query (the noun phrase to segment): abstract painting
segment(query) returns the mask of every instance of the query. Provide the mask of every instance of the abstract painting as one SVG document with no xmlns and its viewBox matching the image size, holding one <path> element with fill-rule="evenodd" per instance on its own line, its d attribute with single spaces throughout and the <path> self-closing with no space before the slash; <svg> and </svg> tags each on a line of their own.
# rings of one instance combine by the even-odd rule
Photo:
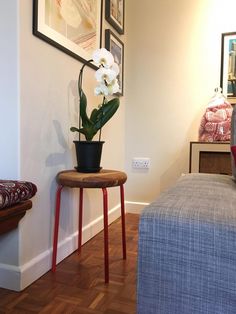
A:
<svg viewBox="0 0 236 314">
<path fill-rule="evenodd" d="M 91 57 L 93 51 L 101 47 L 102 7 L 102 0 L 35 0 L 33 10 L 33 34 L 66 53 L 83 62 L 88 61 Z M 92 63 L 91 67 L 95 67 Z"/>
</svg>

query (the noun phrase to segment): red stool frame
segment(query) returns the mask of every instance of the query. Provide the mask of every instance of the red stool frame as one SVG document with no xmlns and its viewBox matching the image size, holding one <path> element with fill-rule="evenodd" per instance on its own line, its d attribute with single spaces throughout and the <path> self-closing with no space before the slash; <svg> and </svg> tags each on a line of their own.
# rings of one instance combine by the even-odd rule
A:
<svg viewBox="0 0 236 314">
<path fill-rule="evenodd" d="M 109 283 L 109 265 L 108 234 L 108 197 L 107 188 L 102 188 L 103 196 L 103 207 L 104 229 L 104 265 L 105 279 L 105 283 Z M 59 224 L 60 214 L 61 192 L 64 185 L 58 185 L 56 193 L 55 219 L 54 231 L 53 242 L 52 267 L 52 272 L 56 271 L 57 250 L 58 238 Z M 122 183 L 120 186 L 121 217 L 122 227 L 122 237 L 123 257 L 124 261 L 126 258 L 126 241 L 125 220 L 125 216 L 124 193 L 124 187 Z M 82 241 L 82 229 L 83 207 L 83 188 L 80 188 L 79 211 L 78 235 L 78 255 L 81 251 Z"/>
</svg>

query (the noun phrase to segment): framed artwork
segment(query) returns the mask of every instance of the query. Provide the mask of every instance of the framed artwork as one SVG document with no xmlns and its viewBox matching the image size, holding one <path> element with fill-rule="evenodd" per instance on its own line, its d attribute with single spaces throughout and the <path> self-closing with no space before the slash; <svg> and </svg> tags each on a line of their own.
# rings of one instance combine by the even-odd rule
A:
<svg viewBox="0 0 236 314">
<path fill-rule="evenodd" d="M 223 33 L 222 35 L 221 50 L 221 73 L 220 84 L 222 88 L 223 92 L 223 94 L 227 97 L 228 101 L 234 104 L 236 103 L 236 32 L 232 32 L 228 33 Z"/>
<path fill-rule="evenodd" d="M 123 95 L 124 77 L 124 45 L 120 39 L 109 29 L 105 29 L 105 48 L 111 52 L 113 56 L 115 61 L 118 65 L 120 70 L 119 73 L 117 77 L 120 89 L 117 95 L 121 96 Z"/>
<path fill-rule="evenodd" d="M 119 34 L 124 34 L 124 14 L 125 0 L 106 0 L 105 12 L 105 16 L 106 20 L 110 23 Z"/>
<path fill-rule="evenodd" d="M 103 0 L 76 0 L 72 1 L 52 0 L 33 0 L 33 34 L 50 44 L 78 60 L 84 63 L 91 58 L 93 51 L 101 47 L 102 12 Z M 88 65 L 95 69 L 98 69 L 95 65 L 91 63 Z"/>
</svg>

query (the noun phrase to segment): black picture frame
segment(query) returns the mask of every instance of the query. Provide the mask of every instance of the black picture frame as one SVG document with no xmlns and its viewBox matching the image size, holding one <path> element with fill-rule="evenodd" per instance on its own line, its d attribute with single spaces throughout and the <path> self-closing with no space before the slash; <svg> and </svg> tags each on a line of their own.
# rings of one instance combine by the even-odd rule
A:
<svg viewBox="0 0 236 314">
<path fill-rule="evenodd" d="M 120 34 L 124 34 L 124 29 L 125 9 L 125 0 L 106 0 L 105 5 L 105 17 L 106 19 L 115 30 Z"/>
<path fill-rule="evenodd" d="M 70 17 L 62 14 L 62 9 L 60 6 L 60 2 L 54 1 L 49 1 L 46 6 L 46 1 L 38 0 L 33 0 L 33 34 L 37 37 L 83 63 L 91 59 L 94 50 L 101 48 L 102 42 L 102 22 L 103 0 L 96 0 L 96 6 L 89 10 L 87 15 L 79 15 L 81 9 L 79 6 L 79 1 L 75 8 L 75 12 L 76 18 L 70 20 Z M 89 27 L 87 28 L 82 23 L 84 18 L 88 19 L 90 15 L 94 18 Z M 89 66 L 96 70 L 98 68 L 92 63 L 88 63 Z M 82 22 L 80 24 L 79 22 L 81 18 Z M 59 12 L 60 14 L 55 14 Z"/>
<path fill-rule="evenodd" d="M 122 97 L 124 93 L 124 45 L 122 41 L 109 29 L 105 29 L 105 48 L 111 52 L 113 56 L 115 61 L 118 65 L 120 69 L 119 75 L 117 77 L 120 89 L 118 90 L 120 91 L 115 94 Z"/>
<path fill-rule="evenodd" d="M 221 38 L 221 65 L 220 84 L 221 88 L 224 95 L 230 103 L 235 104 L 236 102 L 236 32 L 229 32 L 227 33 L 222 33 Z"/>
</svg>

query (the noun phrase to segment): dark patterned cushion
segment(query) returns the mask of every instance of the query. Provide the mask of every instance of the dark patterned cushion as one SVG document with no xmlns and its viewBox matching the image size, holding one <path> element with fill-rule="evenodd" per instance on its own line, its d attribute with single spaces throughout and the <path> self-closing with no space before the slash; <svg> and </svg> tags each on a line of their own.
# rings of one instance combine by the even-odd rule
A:
<svg viewBox="0 0 236 314">
<path fill-rule="evenodd" d="M 2 209 L 6 207 L 9 207 L 22 201 L 23 201 L 27 200 L 31 198 L 36 194 L 37 190 L 37 189 L 36 185 L 30 182 L 22 181 L 4 180 L 0 180 L 0 209 Z"/>
<path fill-rule="evenodd" d="M 236 146 L 236 104 L 233 109 L 233 111 L 231 121 L 231 153 L 232 151 L 231 158 L 232 170 L 232 174 L 235 180 L 236 180 L 236 166 L 234 158 L 234 153 L 232 148 Z"/>
<path fill-rule="evenodd" d="M 231 146 L 231 152 L 233 156 L 234 165 L 236 166 L 236 146 Z"/>
<path fill-rule="evenodd" d="M 234 146 L 231 146 L 231 158 L 232 174 L 235 181 L 236 179 L 236 145 L 232 145 Z"/>
</svg>

